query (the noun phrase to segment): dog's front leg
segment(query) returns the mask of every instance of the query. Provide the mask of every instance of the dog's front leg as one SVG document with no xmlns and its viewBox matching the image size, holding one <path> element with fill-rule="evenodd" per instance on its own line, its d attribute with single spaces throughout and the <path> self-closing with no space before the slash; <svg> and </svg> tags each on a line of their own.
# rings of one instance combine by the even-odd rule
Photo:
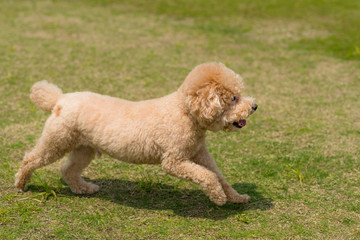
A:
<svg viewBox="0 0 360 240">
<path fill-rule="evenodd" d="M 218 205 L 222 205 L 226 203 L 227 199 L 219 180 L 215 173 L 185 158 L 180 158 L 177 156 L 167 156 L 162 162 L 162 169 L 166 172 L 174 176 L 184 179 L 189 180 L 201 186 L 206 195 L 208 195 L 211 201 Z"/>
<path fill-rule="evenodd" d="M 204 146 L 203 146 L 194 159 L 194 162 L 198 163 L 199 165 L 203 166 L 216 174 L 221 184 L 229 202 L 236 203 L 245 203 L 249 201 L 250 197 L 246 194 L 241 195 L 234 189 L 232 187 L 226 180 L 217 166 L 214 159 L 213 158 L 206 147 Z"/>
</svg>

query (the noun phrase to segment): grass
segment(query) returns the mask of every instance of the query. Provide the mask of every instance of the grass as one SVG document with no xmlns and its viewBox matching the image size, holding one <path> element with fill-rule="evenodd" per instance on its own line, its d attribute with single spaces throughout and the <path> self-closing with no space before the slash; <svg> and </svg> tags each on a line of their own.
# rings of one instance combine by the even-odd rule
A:
<svg viewBox="0 0 360 240">
<path fill-rule="evenodd" d="M 259 1 L 202 0 L 196 1 L 182 0 L 178 1 L 156 0 L 149 3 L 143 0 L 15 1 L 5 0 L 0 3 L 0 139 L 0 239 L 232 239 L 249 238 L 272 239 L 356 239 L 360 237 L 360 155 L 359 149 L 360 135 L 360 96 L 360 33 L 358 29 L 360 18 L 359 2 L 347 0 L 317 1 L 304 0 L 292 1 L 279 0 Z M 246 85 L 245 94 L 256 97 L 259 109 L 249 120 L 242 133 L 208 133 L 208 146 L 223 173 L 238 191 L 249 194 L 253 199 L 250 203 L 242 205 L 227 204 L 219 207 L 210 202 L 197 186 L 164 174 L 158 166 L 145 166 L 131 165 L 116 161 L 107 156 L 95 159 L 84 173 L 84 177 L 102 186 L 99 193 L 90 197 L 74 195 L 60 177 L 58 169 L 66 159 L 37 171 L 30 181 L 28 193 L 20 194 L 13 188 L 14 177 L 24 153 L 32 147 L 39 136 L 48 114 L 36 109 L 29 100 L 29 89 L 34 82 L 43 79 L 56 83 L 66 92 L 86 90 L 133 100 L 158 97 L 173 91 L 179 86 L 188 72 L 197 64 L 210 61 L 222 61 L 244 77 Z"/>
</svg>

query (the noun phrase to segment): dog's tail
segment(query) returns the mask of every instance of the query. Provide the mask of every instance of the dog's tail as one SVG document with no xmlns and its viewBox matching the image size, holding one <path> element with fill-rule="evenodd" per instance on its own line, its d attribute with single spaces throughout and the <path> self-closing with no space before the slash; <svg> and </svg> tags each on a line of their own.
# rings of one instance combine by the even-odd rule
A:
<svg viewBox="0 0 360 240">
<path fill-rule="evenodd" d="M 62 90 L 55 85 L 47 82 L 48 81 L 44 80 L 36 83 L 32 86 L 30 92 L 31 92 L 30 97 L 31 101 L 39 108 L 47 111 L 51 111 L 59 99 L 62 95 Z"/>
</svg>

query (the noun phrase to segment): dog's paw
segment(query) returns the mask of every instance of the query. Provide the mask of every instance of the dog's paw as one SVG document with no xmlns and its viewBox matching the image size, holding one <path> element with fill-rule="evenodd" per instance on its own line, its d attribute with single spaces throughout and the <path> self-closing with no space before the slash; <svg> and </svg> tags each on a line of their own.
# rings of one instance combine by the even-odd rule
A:
<svg viewBox="0 0 360 240">
<path fill-rule="evenodd" d="M 250 196 L 246 194 L 242 194 L 244 195 L 237 194 L 235 197 L 234 194 L 230 200 L 229 198 L 229 202 L 234 203 L 246 203 L 250 201 Z"/>
<path fill-rule="evenodd" d="M 19 174 L 18 172 L 15 176 L 15 184 L 14 184 L 17 189 L 19 193 L 22 193 L 26 191 L 25 183 L 27 183 L 23 180 L 22 182 L 21 179 L 19 176 Z"/>
<path fill-rule="evenodd" d="M 219 190 L 217 191 L 213 191 L 209 196 L 210 200 L 216 204 L 216 205 L 220 206 L 224 205 L 227 201 L 227 199 L 226 195 L 222 189 L 220 188 L 216 190 Z"/>
<path fill-rule="evenodd" d="M 211 196 L 209 197 L 211 201 L 215 203 L 216 205 L 220 206 L 224 205 L 227 201 L 226 195 L 225 194 L 222 196 Z"/>
<path fill-rule="evenodd" d="M 86 194 L 88 195 L 96 193 L 99 191 L 99 186 L 95 184 L 88 182 L 86 182 L 76 186 L 71 186 L 70 188 L 73 193 L 80 194 Z"/>
</svg>

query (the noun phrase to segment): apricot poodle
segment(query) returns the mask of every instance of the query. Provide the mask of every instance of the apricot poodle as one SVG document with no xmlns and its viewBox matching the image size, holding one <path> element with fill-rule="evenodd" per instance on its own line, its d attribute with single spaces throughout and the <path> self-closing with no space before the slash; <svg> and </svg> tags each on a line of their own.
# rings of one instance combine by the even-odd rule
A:
<svg viewBox="0 0 360 240">
<path fill-rule="evenodd" d="M 246 125 L 246 118 L 258 108 L 253 98 L 240 96 L 243 84 L 240 76 L 220 63 L 206 63 L 197 66 L 190 72 L 183 83 L 176 92 L 160 98 L 138 102 L 134 102 L 89 92 L 78 92 L 65 94 L 56 86 L 45 81 L 36 82 L 31 89 L 30 98 L 35 105 L 44 110 L 51 111 L 51 115 L 47 120 L 41 136 L 33 150 L 25 154 L 21 167 L 16 175 L 15 186 L 21 191 L 25 191 L 25 186 L 34 170 L 54 162 L 69 153 L 68 160 L 61 170 L 63 178 L 69 186 L 72 192 L 79 194 L 92 194 L 98 192 L 99 187 L 92 183 L 84 181 L 81 176 L 83 169 L 87 167 L 98 150 L 122 161 L 140 164 L 161 164 L 162 169 L 169 174 L 180 178 L 189 180 L 201 186 L 206 195 L 217 205 L 223 205 L 228 201 L 234 203 L 244 203 L 250 200 L 250 196 L 238 194 L 226 180 L 216 165 L 205 144 L 206 130 L 215 131 L 221 130 L 238 131 Z"/>
</svg>

